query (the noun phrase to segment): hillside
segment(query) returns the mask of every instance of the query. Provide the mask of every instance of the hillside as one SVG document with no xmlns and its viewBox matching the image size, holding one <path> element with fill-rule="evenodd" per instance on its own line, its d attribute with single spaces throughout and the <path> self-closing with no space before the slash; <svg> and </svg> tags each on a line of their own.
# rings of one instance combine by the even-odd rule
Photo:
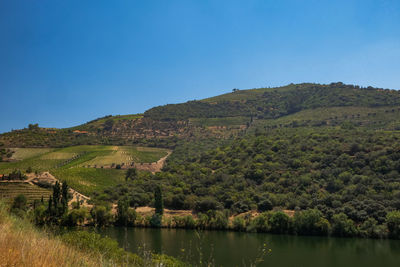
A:
<svg viewBox="0 0 400 267">
<path fill-rule="evenodd" d="M 143 145 L 174 148 L 180 140 L 193 140 L 213 138 L 226 139 L 239 134 L 246 130 L 253 121 L 267 121 L 307 110 L 311 111 L 318 108 L 345 107 L 365 108 L 358 111 L 354 109 L 352 115 L 358 115 L 365 114 L 367 108 L 387 107 L 391 112 L 391 107 L 400 106 L 400 92 L 393 90 L 386 90 L 370 87 L 366 88 L 338 83 L 333 83 L 328 85 L 310 84 L 294 84 L 277 88 L 266 88 L 246 90 L 235 90 L 234 92 L 202 100 L 156 107 L 148 110 L 143 114 L 131 115 L 106 116 L 75 127 L 63 129 L 41 128 L 36 125 L 31 125 L 27 128 L 6 133 L 0 135 L 0 141 L 7 147 L 61 147 L 73 145 L 101 144 L 126 145 L 139 144 Z M 366 113 L 376 113 L 373 109 Z"/>
<path fill-rule="evenodd" d="M 165 149 L 133 146 L 116 146 L 94 145 L 87 145 L 83 146 L 75 146 L 63 148 L 10 148 L 10 151 L 14 151 L 11 162 L 0 162 L 0 174 L 7 175 L 15 170 L 19 170 L 24 171 L 30 169 L 28 176 L 38 176 L 33 173 L 40 173 L 45 171 L 49 171 L 59 180 L 67 181 L 70 186 L 82 193 L 90 195 L 94 191 L 104 190 L 110 186 L 114 186 L 125 180 L 125 171 L 129 168 L 152 170 L 151 167 L 156 165 L 160 159 L 167 156 L 170 151 Z M 8 185 L 0 178 L 0 196 L 7 198 L 14 197 L 19 193 L 28 193 L 32 191 L 36 198 L 29 199 L 40 199 L 42 195 L 47 199 L 49 194 L 46 190 L 25 184 L 21 183 L 15 183 Z"/>
<path fill-rule="evenodd" d="M 320 107 L 334 107 L 353 106 L 368 107 L 391 106 L 399 105 L 400 101 L 400 94 L 398 91 L 373 88 L 361 88 L 357 86 L 349 85 L 345 85 L 341 83 L 333 83 L 329 85 L 307 84 L 290 85 L 278 88 L 267 88 L 248 90 L 237 90 L 231 93 L 198 101 L 190 101 L 186 103 L 156 107 L 145 112 L 144 116 L 149 118 L 163 120 L 182 120 L 192 118 L 206 118 L 245 117 L 263 119 L 277 118 L 286 115 L 295 113 L 302 110 L 313 109 Z"/>
<path fill-rule="evenodd" d="M 31 167 L 39 171 L 48 170 L 59 179 L 68 181 L 72 188 L 89 195 L 94 203 L 108 205 L 126 197 L 132 207 L 154 205 L 153 196 L 155 187 L 162 185 L 165 207 L 171 209 L 184 209 L 202 212 L 225 210 L 226 214 L 233 215 L 254 211 L 283 210 L 296 211 L 317 209 L 328 222 L 333 225 L 337 214 L 342 214 L 351 224 L 379 229 L 379 233 L 362 234 L 377 237 L 386 235 L 383 230 L 389 213 L 400 208 L 400 91 L 332 83 L 328 85 L 310 84 L 289 85 L 284 87 L 241 90 L 202 100 L 156 107 L 138 115 L 108 116 L 68 129 L 44 129 L 32 124 L 26 129 L 10 132 L 0 136 L 10 162 L 0 163 L 0 171 L 6 172 Z M 161 172 L 150 173 L 139 166 L 159 159 L 170 151 L 162 148 L 169 148 L 172 152 Z M 124 168 L 134 168 L 141 170 L 128 180 L 125 176 Z M 141 157 L 138 165 L 127 164 L 126 158 Z M 138 147 L 147 147 L 148 155 L 138 151 Z M 348 235 L 361 235 L 361 227 Z M 20 149 L 27 146 L 42 147 L 38 148 Z M 125 167 L 117 169 L 115 163 Z"/>
</svg>

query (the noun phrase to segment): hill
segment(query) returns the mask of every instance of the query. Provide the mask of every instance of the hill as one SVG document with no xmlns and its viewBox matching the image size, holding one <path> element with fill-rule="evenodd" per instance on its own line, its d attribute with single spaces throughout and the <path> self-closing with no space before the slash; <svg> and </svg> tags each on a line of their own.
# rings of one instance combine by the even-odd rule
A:
<svg viewBox="0 0 400 267">
<path fill-rule="evenodd" d="M 72 187 L 91 196 L 94 204 L 114 203 L 122 198 L 127 198 L 132 207 L 153 205 L 153 191 L 158 186 L 162 184 L 165 206 L 170 209 L 189 209 L 199 212 L 222 210 L 231 215 L 254 211 L 282 210 L 297 211 L 315 209 L 333 226 L 338 214 L 359 229 L 347 235 L 360 235 L 362 225 L 373 228 L 367 236 L 381 236 L 389 213 L 400 208 L 400 92 L 369 87 L 365 88 L 337 83 L 327 85 L 311 84 L 292 84 L 284 87 L 241 90 L 202 100 L 156 107 L 138 115 L 108 116 L 68 129 L 44 129 L 32 124 L 26 129 L 10 132 L 0 136 L 10 162 L 0 164 L 0 170 L 11 170 L 35 165 L 40 170 L 50 169 L 55 176 L 66 180 Z M 173 151 L 160 173 L 138 172 L 132 180 L 125 181 L 123 170 L 111 168 L 106 164 L 122 162 L 131 145 L 157 147 L 155 158 L 163 157 L 169 148 Z M 47 147 L 36 151 L 10 148 L 25 146 Z M 118 147 L 124 154 L 111 153 L 113 147 Z M 380 234 L 373 233 L 378 226 Z M 93 149 L 87 152 L 89 143 Z M 24 159 L 17 162 L 11 162 L 15 159 Z"/>
<path fill-rule="evenodd" d="M 70 186 L 82 193 L 86 194 L 90 194 L 94 191 L 104 190 L 110 186 L 113 186 L 125 180 L 125 169 L 135 167 L 141 170 L 144 166 L 153 165 L 160 159 L 168 155 L 168 150 L 160 148 L 153 148 L 133 146 L 115 146 L 93 145 L 87 145 L 85 146 L 75 146 L 63 148 L 10 148 L 10 151 L 15 151 L 10 162 L 0 162 L 0 174 L 8 174 L 16 170 L 24 171 L 30 169 L 30 175 L 34 175 L 33 172 L 40 173 L 48 170 L 60 180 L 67 181 Z M 27 194 L 29 185 L 20 185 L 16 184 L 7 186 L 3 183 L 3 187 L 0 183 L 0 195 L 7 196 L 16 196 L 15 192 L 23 193 L 23 190 Z M 40 199 L 42 195 L 48 198 L 48 193 L 41 192 L 36 194 L 36 198 Z"/>
<path fill-rule="evenodd" d="M 235 90 L 234 92 L 202 100 L 156 107 L 148 110 L 144 114 L 117 116 L 106 116 L 75 127 L 63 129 L 41 128 L 36 125 L 31 125 L 27 128 L 6 133 L 0 135 L 0 141 L 7 147 L 61 147 L 73 145 L 101 144 L 126 145 L 139 144 L 143 145 L 174 148 L 180 140 L 206 139 L 211 138 L 226 139 L 241 133 L 254 121 L 276 119 L 302 111 L 320 108 L 339 107 L 373 108 L 384 107 L 395 107 L 400 105 L 400 92 L 393 90 L 387 90 L 370 87 L 366 88 L 340 83 L 333 83 L 328 85 L 312 84 L 307 83 L 274 88 L 266 88 L 246 90 Z M 358 111 L 353 109 L 354 115 L 365 114 L 365 109 Z M 371 109 L 369 113 L 375 113 Z"/>
</svg>

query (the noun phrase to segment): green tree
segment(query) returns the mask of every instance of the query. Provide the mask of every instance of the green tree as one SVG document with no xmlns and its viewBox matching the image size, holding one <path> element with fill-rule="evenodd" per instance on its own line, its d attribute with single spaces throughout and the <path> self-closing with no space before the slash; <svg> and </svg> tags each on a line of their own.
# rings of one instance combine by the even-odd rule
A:
<svg viewBox="0 0 400 267">
<path fill-rule="evenodd" d="M 137 170 L 135 168 L 131 168 L 127 170 L 125 177 L 126 181 L 130 180 L 134 180 L 137 176 Z"/>
<path fill-rule="evenodd" d="M 26 198 L 22 193 L 14 198 L 13 203 L 11 209 L 12 210 L 26 211 L 27 209 L 27 200 Z"/>
<path fill-rule="evenodd" d="M 400 211 L 392 211 L 387 214 L 386 219 L 387 227 L 389 232 L 389 236 L 392 238 L 396 239 L 400 239 Z"/>
<path fill-rule="evenodd" d="M 347 215 L 343 213 L 341 213 L 333 215 L 332 220 L 332 234 L 336 236 L 345 237 L 355 236 L 357 234 L 357 230 L 355 225 L 353 221 L 347 217 Z"/>
<path fill-rule="evenodd" d="M 48 203 L 47 213 L 51 216 L 53 213 L 53 204 L 52 197 L 50 194 L 49 198 Z"/>
<path fill-rule="evenodd" d="M 53 188 L 53 202 L 54 210 L 56 214 L 57 216 L 58 214 L 58 210 L 60 199 L 61 194 L 61 190 L 60 185 L 58 181 L 57 180 Z"/>
<path fill-rule="evenodd" d="M 63 181 L 61 190 L 61 194 L 62 198 L 61 197 L 62 210 L 62 214 L 66 213 L 68 210 L 68 203 L 69 199 L 68 186 L 66 181 Z"/>
<path fill-rule="evenodd" d="M 96 226 L 105 226 L 109 224 L 110 224 L 112 216 L 111 215 L 109 210 L 104 206 L 95 206 L 91 209 L 90 213 L 92 217 L 93 223 Z"/>
<path fill-rule="evenodd" d="M 153 227 L 161 227 L 162 223 L 162 215 L 157 213 L 153 214 L 153 215 L 150 220 L 150 225 Z"/>
<path fill-rule="evenodd" d="M 155 188 L 154 196 L 155 202 L 155 213 L 161 215 L 163 214 L 164 206 L 162 192 L 160 185 Z"/>
<path fill-rule="evenodd" d="M 45 223 L 47 215 L 46 211 L 46 207 L 42 204 L 40 205 L 38 205 L 34 210 L 34 216 L 35 224 L 39 225 L 43 225 Z"/>
<path fill-rule="evenodd" d="M 242 217 L 236 216 L 233 220 L 232 225 L 233 223 L 233 229 L 237 231 L 245 231 L 246 229 L 246 222 L 244 218 Z"/>
<path fill-rule="evenodd" d="M 296 212 L 294 218 L 294 226 L 295 230 L 298 234 L 305 235 L 328 235 L 330 226 L 329 223 L 326 219 L 322 217 L 322 213 L 318 210 L 314 209 L 309 209 L 301 212 Z"/>
<path fill-rule="evenodd" d="M 216 210 L 215 215 L 210 221 L 210 225 L 212 229 L 222 230 L 227 229 L 228 225 L 228 217 L 221 211 L 217 211 Z"/>
<path fill-rule="evenodd" d="M 289 216 L 284 213 L 280 211 L 279 211 L 271 214 L 268 221 L 270 227 L 270 231 L 273 233 L 277 233 L 279 234 L 283 233 L 287 233 L 289 229 L 289 226 L 290 220 Z"/>
<path fill-rule="evenodd" d="M 261 213 L 261 214 L 254 218 L 249 224 L 247 228 L 247 231 L 252 232 L 268 232 L 270 229 L 270 227 L 268 223 L 268 214 L 266 213 Z"/>
<path fill-rule="evenodd" d="M 127 200 L 125 199 L 120 199 L 118 200 L 117 209 L 116 220 L 116 224 L 122 226 L 127 226 L 128 224 L 128 216 L 129 204 Z"/>
<path fill-rule="evenodd" d="M 70 210 L 67 214 L 64 215 L 62 223 L 63 225 L 72 226 L 76 226 L 84 223 L 85 220 L 88 216 L 88 212 L 86 208 L 83 208 L 79 209 L 74 209 Z"/>
<path fill-rule="evenodd" d="M 378 223 L 373 217 L 369 218 L 365 221 L 362 224 L 359 231 L 361 236 L 364 237 L 380 238 L 384 236 L 385 234 L 385 232 L 381 225 L 378 225 Z"/>
</svg>

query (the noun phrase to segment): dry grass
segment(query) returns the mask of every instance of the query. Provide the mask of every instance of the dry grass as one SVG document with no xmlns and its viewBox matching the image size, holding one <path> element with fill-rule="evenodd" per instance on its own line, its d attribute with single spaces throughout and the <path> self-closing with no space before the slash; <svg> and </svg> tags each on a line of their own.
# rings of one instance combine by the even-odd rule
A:
<svg viewBox="0 0 400 267">
<path fill-rule="evenodd" d="M 171 218 L 175 216 L 182 217 L 189 216 L 189 215 L 194 217 L 195 219 L 196 217 L 196 215 L 190 210 L 176 210 L 164 209 L 164 215 L 163 213 L 164 218 Z M 139 207 L 135 210 L 139 215 L 144 216 L 151 216 L 154 214 L 155 210 L 156 209 L 151 207 L 145 206 L 141 207 Z M 116 204 L 115 206 L 115 211 L 116 209 Z"/>
<path fill-rule="evenodd" d="M 0 266 L 75 266 L 101 266 L 108 265 L 99 257 L 92 257 L 88 254 L 80 252 L 73 248 L 67 246 L 55 238 L 47 235 L 42 232 L 38 232 L 28 223 L 25 224 L 23 220 L 13 218 L 6 214 L 5 206 L 0 202 Z"/>
</svg>

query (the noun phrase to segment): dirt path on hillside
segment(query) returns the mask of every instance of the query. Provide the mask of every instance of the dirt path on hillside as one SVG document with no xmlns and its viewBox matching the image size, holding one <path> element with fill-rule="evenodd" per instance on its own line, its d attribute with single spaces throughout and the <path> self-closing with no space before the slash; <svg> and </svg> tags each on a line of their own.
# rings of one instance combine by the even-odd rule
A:
<svg viewBox="0 0 400 267">
<path fill-rule="evenodd" d="M 72 196 L 72 198 L 69 203 L 70 204 L 75 201 L 75 202 L 79 200 L 84 202 L 83 203 L 84 205 L 88 203 L 86 202 L 90 199 L 89 197 L 82 194 L 70 187 L 69 188 L 69 192 Z M 58 180 L 58 179 L 54 177 L 51 173 L 47 172 L 42 172 L 37 178 L 37 183 L 46 180 L 44 181 L 51 183 L 53 186 Z M 58 182 L 61 184 L 62 184 L 60 181 Z"/>
<path fill-rule="evenodd" d="M 172 151 L 168 151 L 166 156 L 165 156 L 161 158 L 156 162 L 148 163 L 136 163 L 134 164 L 134 168 L 139 169 L 137 170 L 149 171 L 152 173 L 160 172 L 164 165 L 166 160 L 172 153 Z"/>
<path fill-rule="evenodd" d="M 44 172 L 37 175 L 33 175 L 33 178 L 28 178 L 27 182 L 33 185 L 46 184 L 53 186 L 54 186 L 57 181 L 61 184 L 62 184 L 59 180 L 50 173 L 48 172 Z M 69 192 L 72 196 L 72 198 L 69 202 L 69 206 L 73 202 L 75 202 L 79 200 L 83 202 L 82 205 L 86 206 L 87 205 L 87 201 L 91 199 L 89 197 L 82 194 L 70 187 L 69 188 Z"/>
</svg>

